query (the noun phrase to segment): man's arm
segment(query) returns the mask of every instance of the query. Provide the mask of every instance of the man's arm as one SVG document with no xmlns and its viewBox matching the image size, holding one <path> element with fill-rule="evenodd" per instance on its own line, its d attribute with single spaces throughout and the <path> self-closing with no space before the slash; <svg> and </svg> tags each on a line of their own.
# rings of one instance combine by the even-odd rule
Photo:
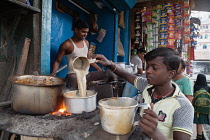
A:
<svg viewBox="0 0 210 140">
<path fill-rule="evenodd" d="M 115 73 L 117 75 L 123 78 L 129 82 L 129 83 L 134 84 L 134 81 L 136 77 L 135 75 L 128 72 L 124 69 L 122 67 L 116 66 L 118 65 L 110 61 L 103 55 L 99 54 L 95 54 L 93 58 L 95 58 L 97 63 L 101 64 L 101 65 L 105 66 Z"/>
<path fill-rule="evenodd" d="M 90 65 L 96 69 L 96 70 L 101 71 L 103 70 L 95 63 L 91 63 Z"/>
<path fill-rule="evenodd" d="M 173 134 L 173 139 L 176 140 L 190 140 L 190 137 L 192 137 L 188 134 L 182 132 L 176 131 L 174 131 Z"/>
<path fill-rule="evenodd" d="M 143 73 L 143 69 L 141 68 L 139 69 L 138 70 L 138 74 L 142 74 Z"/>
<path fill-rule="evenodd" d="M 189 79 L 185 81 L 187 82 L 184 83 L 184 91 L 183 92 L 190 102 L 192 102 L 193 98 L 193 85 L 194 85 L 192 81 Z"/>
<path fill-rule="evenodd" d="M 54 62 L 52 72 L 56 71 L 58 69 L 63 56 L 65 55 L 65 45 L 63 42 L 59 48 L 58 52 L 56 56 L 56 58 Z"/>
<path fill-rule="evenodd" d="M 191 103 L 193 99 L 193 96 L 191 95 L 185 95 L 188 99 Z"/>
</svg>

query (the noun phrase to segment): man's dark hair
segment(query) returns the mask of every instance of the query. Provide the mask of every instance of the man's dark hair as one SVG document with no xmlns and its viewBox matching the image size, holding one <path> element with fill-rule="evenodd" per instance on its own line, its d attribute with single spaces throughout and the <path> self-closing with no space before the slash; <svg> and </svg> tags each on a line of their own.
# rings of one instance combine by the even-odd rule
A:
<svg viewBox="0 0 210 140">
<path fill-rule="evenodd" d="M 182 65 L 182 69 L 184 69 L 185 71 L 186 65 L 186 64 L 182 58 L 180 64 Z"/>
<path fill-rule="evenodd" d="M 137 49 L 137 54 L 140 53 L 144 52 L 145 54 L 146 52 L 147 51 L 143 48 L 139 48 L 141 49 Z"/>
<path fill-rule="evenodd" d="M 75 21 L 73 25 L 73 30 L 76 28 L 79 30 L 83 28 L 89 28 L 89 24 L 84 20 L 79 19 Z"/>
<path fill-rule="evenodd" d="M 160 47 L 160 48 L 153 49 L 153 50 L 147 53 L 144 57 L 144 58 L 146 61 L 147 62 L 152 60 L 159 56 L 162 57 L 163 57 L 163 63 L 167 66 L 167 70 L 175 70 L 177 73 L 178 67 L 179 69 L 180 61 L 181 61 L 179 56 L 178 56 L 176 51 L 172 49 L 164 47 Z"/>
<path fill-rule="evenodd" d="M 201 22 L 199 18 L 195 17 L 191 17 L 190 19 L 190 23 L 195 23 L 199 25 L 200 27 L 201 23 Z"/>
</svg>

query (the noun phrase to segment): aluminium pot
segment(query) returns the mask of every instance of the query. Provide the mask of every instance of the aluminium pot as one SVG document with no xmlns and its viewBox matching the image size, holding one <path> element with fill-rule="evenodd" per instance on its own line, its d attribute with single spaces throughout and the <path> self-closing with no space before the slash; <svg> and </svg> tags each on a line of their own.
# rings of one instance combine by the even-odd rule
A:
<svg viewBox="0 0 210 140">
<path fill-rule="evenodd" d="M 12 109 L 16 111 L 17 112 L 24 114 L 45 114 L 56 111 L 57 110 L 62 99 L 62 95 L 64 92 L 66 84 L 65 79 L 57 77 L 51 76 L 45 76 L 39 75 L 41 76 L 29 75 L 23 75 L 21 76 L 13 76 L 9 77 L 9 80 L 12 84 L 12 92 L 11 101 Z"/>
<path fill-rule="evenodd" d="M 131 131 L 133 127 L 135 114 L 138 107 L 138 102 L 135 100 L 131 98 L 127 97 L 114 97 L 110 98 L 106 98 L 99 101 L 100 109 L 100 115 L 102 128 L 107 132 L 112 134 L 121 135 L 127 134 Z"/>
<path fill-rule="evenodd" d="M 96 108 L 96 100 L 97 92 L 96 92 L 93 90 L 87 90 L 87 96 L 85 97 L 80 97 L 77 92 L 78 92 L 78 90 L 75 90 L 71 91 L 65 92 L 63 96 L 64 96 L 64 102 L 66 107 L 66 111 L 74 114 L 82 114 L 83 111 L 88 112 L 94 111 Z"/>
</svg>

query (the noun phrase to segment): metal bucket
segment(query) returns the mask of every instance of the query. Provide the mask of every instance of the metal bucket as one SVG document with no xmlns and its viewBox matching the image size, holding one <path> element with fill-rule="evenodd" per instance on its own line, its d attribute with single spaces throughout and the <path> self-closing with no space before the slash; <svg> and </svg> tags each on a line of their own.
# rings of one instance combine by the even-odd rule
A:
<svg viewBox="0 0 210 140">
<path fill-rule="evenodd" d="M 94 111 L 96 108 L 96 98 L 97 92 L 96 92 L 92 90 L 87 90 L 87 97 L 79 97 L 77 94 L 77 90 L 73 90 L 75 91 L 71 91 L 65 92 L 63 96 L 64 96 L 64 101 L 66 108 L 67 111 L 74 114 L 81 114 L 83 111 L 88 112 Z"/>
<path fill-rule="evenodd" d="M 12 95 L 11 100 L 12 104 L 12 108 L 17 112 L 25 114 L 46 114 L 54 111 L 57 110 L 59 105 L 62 98 L 62 94 L 64 93 L 66 82 L 65 84 L 65 79 L 57 77 L 49 76 L 43 76 L 27 75 L 24 75 L 20 76 L 13 76 L 9 78 L 9 79 L 13 86 L 12 91 Z"/>
<path fill-rule="evenodd" d="M 103 129 L 108 132 L 112 134 L 122 135 L 127 134 L 131 131 L 133 126 L 135 114 L 138 106 L 138 102 L 135 100 L 131 98 L 125 97 L 112 97 L 114 98 L 109 98 L 103 99 L 99 101 L 100 109 L 101 124 Z"/>
</svg>

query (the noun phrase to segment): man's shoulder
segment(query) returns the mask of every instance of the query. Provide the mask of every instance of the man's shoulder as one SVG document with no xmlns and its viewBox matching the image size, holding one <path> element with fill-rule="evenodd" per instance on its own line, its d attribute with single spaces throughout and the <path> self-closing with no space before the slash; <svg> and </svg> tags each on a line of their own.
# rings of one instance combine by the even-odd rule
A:
<svg viewBox="0 0 210 140">
<path fill-rule="evenodd" d="M 190 78 L 190 77 L 186 75 L 183 77 L 183 81 L 187 82 L 188 83 L 193 83 L 193 82 Z"/>
<path fill-rule="evenodd" d="M 192 80 L 186 75 L 183 76 L 183 77 L 176 81 L 175 82 L 175 83 L 180 82 L 192 82 Z"/>
<path fill-rule="evenodd" d="M 131 58 L 133 58 L 137 57 L 137 54 L 133 54 L 135 55 L 131 55 Z"/>
<path fill-rule="evenodd" d="M 60 46 L 60 48 L 64 49 L 68 48 L 73 47 L 73 46 L 72 42 L 68 39 L 64 41 Z"/>
<path fill-rule="evenodd" d="M 71 41 L 68 39 L 64 41 L 64 43 L 63 41 L 61 45 L 66 45 L 64 46 L 68 45 L 72 45 Z"/>
<path fill-rule="evenodd" d="M 131 61 L 137 61 L 142 60 L 137 56 L 139 55 L 134 54 L 136 55 L 132 55 L 131 57 Z"/>
</svg>

